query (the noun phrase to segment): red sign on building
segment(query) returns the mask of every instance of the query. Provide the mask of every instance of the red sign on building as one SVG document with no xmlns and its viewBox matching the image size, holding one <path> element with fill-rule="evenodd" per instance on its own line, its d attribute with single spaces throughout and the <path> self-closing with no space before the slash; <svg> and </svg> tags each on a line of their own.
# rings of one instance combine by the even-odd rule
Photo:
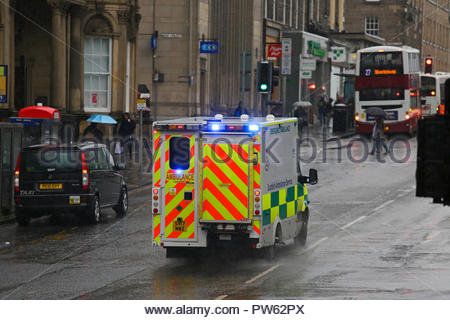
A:
<svg viewBox="0 0 450 320">
<path fill-rule="evenodd" d="M 282 45 L 280 44 L 269 44 L 268 47 L 268 52 L 267 56 L 270 58 L 280 58 L 282 55 Z"/>
</svg>

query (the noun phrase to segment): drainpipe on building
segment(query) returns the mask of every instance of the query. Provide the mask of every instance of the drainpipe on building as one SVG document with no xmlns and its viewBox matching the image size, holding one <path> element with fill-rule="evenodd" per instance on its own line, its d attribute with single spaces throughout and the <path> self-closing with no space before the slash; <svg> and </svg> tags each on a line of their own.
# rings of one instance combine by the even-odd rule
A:
<svg viewBox="0 0 450 320">
<path fill-rule="evenodd" d="M 156 48 L 155 48 L 153 49 L 152 50 L 152 75 L 151 79 L 152 83 L 152 95 L 154 114 L 154 119 L 152 120 L 156 121 L 157 119 L 158 104 L 157 83 L 153 80 L 156 69 Z M 152 21 L 153 35 L 157 35 L 156 30 L 156 0 L 153 0 L 153 9 L 152 7 L 153 12 Z"/>
<path fill-rule="evenodd" d="M 329 21 L 329 28 L 333 30 L 335 29 L 336 17 L 336 0 L 330 0 L 330 4 Z"/>
<path fill-rule="evenodd" d="M 338 0 L 338 20 L 339 32 L 342 32 L 344 29 L 344 0 Z"/>
<path fill-rule="evenodd" d="M 188 58 L 188 73 L 189 77 L 188 84 L 188 113 L 187 117 L 192 115 L 192 105 L 191 107 L 192 99 L 192 86 L 193 88 L 195 82 L 195 78 L 193 78 L 192 67 L 192 32 L 193 28 L 192 23 L 192 1 L 190 0 L 186 0 L 186 5 L 188 16 Z M 191 80 L 193 79 L 194 81 Z"/>
</svg>

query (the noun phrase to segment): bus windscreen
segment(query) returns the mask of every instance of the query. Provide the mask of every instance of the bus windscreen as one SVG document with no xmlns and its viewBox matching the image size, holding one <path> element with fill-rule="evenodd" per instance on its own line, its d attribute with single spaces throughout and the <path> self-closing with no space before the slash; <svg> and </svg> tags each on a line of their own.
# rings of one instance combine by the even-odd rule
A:
<svg viewBox="0 0 450 320">
<path fill-rule="evenodd" d="M 422 95 L 425 96 L 435 96 L 436 94 L 436 78 L 433 77 L 423 76 L 421 78 L 421 85 Z"/>
<path fill-rule="evenodd" d="M 402 75 L 403 73 L 403 67 L 402 52 L 371 52 L 369 53 L 361 53 L 360 64 L 360 75 L 368 77 L 375 76 Z"/>
</svg>

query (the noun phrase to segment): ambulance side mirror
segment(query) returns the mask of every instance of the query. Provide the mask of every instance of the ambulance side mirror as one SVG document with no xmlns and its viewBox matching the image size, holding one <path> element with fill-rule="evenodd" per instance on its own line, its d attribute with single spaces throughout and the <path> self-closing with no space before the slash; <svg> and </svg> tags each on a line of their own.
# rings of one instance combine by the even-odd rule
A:
<svg viewBox="0 0 450 320">
<path fill-rule="evenodd" d="M 318 183 L 318 173 L 316 169 L 310 169 L 309 174 L 309 184 L 314 185 Z"/>
<path fill-rule="evenodd" d="M 316 169 L 310 169 L 309 173 L 309 177 L 300 175 L 298 177 L 298 183 L 302 184 L 309 183 L 309 184 L 314 185 L 318 183 L 318 174 Z"/>
</svg>

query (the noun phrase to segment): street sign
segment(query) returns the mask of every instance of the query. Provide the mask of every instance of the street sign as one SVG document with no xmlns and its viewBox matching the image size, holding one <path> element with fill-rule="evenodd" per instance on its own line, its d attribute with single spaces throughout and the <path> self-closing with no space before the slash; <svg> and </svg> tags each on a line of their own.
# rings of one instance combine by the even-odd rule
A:
<svg viewBox="0 0 450 320">
<path fill-rule="evenodd" d="M 280 44 L 269 44 L 268 47 L 267 57 L 270 58 L 278 58 L 282 57 L 282 45 Z"/>
<path fill-rule="evenodd" d="M 292 39 L 290 38 L 286 38 L 282 39 L 282 58 L 281 75 L 290 75 L 291 73 L 291 65 L 292 45 Z"/>
<path fill-rule="evenodd" d="M 201 41 L 200 44 L 200 53 L 215 54 L 217 54 L 219 51 L 219 43 L 216 41 Z"/>
<path fill-rule="evenodd" d="M 332 62 L 346 62 L 347 57 L 346 48 L 344 47 L 331 47 L 331 56 Z"/>
<path fill-rule="evenodd" d="M 312 79 L 312 71 L 300 71 L 300 78 L 305 79 Z"/>
<path fill-rule="evenodd" d="M 300 58 L 300 70 L 305 71 L 315 71 L 316 69 L 316 59 L 310 59 Z"/>
<path fill-rule="evenodd" d="M 7 101 L 7 66 L 5 65 L 0 65 L 0 103 L 6 103 Z"/>
<path fill-rule="evenodd" d="M 137 109 L 138 111 L 145 110 L 146 108 L 146 100 L 144 99 L 137 99 Z"/>
</svg>

